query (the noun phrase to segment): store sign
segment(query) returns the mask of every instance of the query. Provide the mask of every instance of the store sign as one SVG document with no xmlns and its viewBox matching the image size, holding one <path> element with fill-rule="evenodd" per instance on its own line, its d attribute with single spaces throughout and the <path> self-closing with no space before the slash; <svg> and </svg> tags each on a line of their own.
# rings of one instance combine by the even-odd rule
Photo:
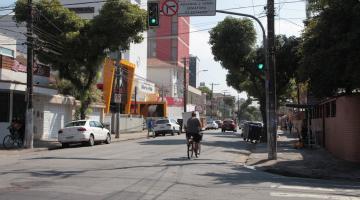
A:
<svg viewBox="0 0 360 200">
<path fill-rule="evenodd" d="M 179 7 L 178 16 L 212 16 L 216 15 L 216 0 L 180 0 L 178 1 Z"/>
<path fill-rule="evenodd" d="M 137 87 L 140 93 L 141 92 L 148 94 L 154 94 L 155 92 L 155 84 L 150 82 L 139 80 L 138 81 L 138 85 Z"/>
</svg>

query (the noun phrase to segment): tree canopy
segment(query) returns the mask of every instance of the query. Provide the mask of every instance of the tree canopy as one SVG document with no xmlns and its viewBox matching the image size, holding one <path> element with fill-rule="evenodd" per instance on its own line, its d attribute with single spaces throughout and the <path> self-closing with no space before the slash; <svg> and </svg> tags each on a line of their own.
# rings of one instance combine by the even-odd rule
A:
<svg viewBox="0 0 360 200">
<path fill-rule="evenodd" d="M 310 0 L 310 8 L 313 13 L 313 17 L 308 22 L 305 30 L 303 34 L 303 40 L 300 51 L 302 57 L 301 62 L 301 67 L 299 71 L 300 80 L 305 81 L 309 81 L 310 90 L 316 97 L 326 97 L 338 94 L 341 90 L 349 94 L 355 89 L 360 88 L 360 37 L 360 2 L 357 0 L 321 0 Z"/>
<path fill-rule="evenodd" d="M 101 9 L 99 14 L 90 20 L 81 19 L 78 15 L 68 9 L 63 7 L 58 0 L 42 0 L 34 2 L 33 6 L 35 15 L 34 30 L 35 51 L 36 59 L 43 64 L 49 65 L 54 69 L 59 71 L 59 77 L 69 80 L 76 89 L 75 97 L 81 101 L 81 118 L 85 118 L 85 112 L 93 99 L 91 89 L 96 82 L 101 65 L 108 51 L 119 50 L 117 49 L 127 50 L 131 42 L 139 43 L 142 39 L 141 33 L 146 30 L 146 11 L 141 9 L 136 5 L 124 0 L 108 0 Z M 14 19 L 19 23 L 27 21 L 27 0 L 18 0 L 16 3 Z"/>
<path fill-rule="evenodd" d="M 257 64 L 265 64 L 264 52 L 263 47 L 259 47 L 255 46 L 256 36 L 255 30 L 251 21 L 246 19 L 239 19 L 228 17 L 214 28 L 210 32 L 210 40 L 209 42 L 212 46 L 212 51 L 215 60 L 220 61 L 223 67 L 228 70 L 227 79 L 227 84 L 233 87 L 240 92 L 244 91 L 248 93 L 248 95 L 256 98 L 260 104 L 260 109 L 265 122 L 265 98 L 265 69 L 261 70 L 257 68 Z M 278 35 L 276 38 L 276 69 L 277 84 L 276 82 L 277 97 L 279 101 L 289 98 L 289 87 L 290 81 L 294 78 L 297 70 L 299 58 L 297 50 L 300 40 L 295 37 L 287 37 L 283 35 Z"/>
</svg>

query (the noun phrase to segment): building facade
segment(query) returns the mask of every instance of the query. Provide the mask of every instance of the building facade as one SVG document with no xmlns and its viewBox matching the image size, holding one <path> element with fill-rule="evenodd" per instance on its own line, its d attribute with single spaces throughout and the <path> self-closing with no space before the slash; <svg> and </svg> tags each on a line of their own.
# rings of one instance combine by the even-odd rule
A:
<svg viewBox="0 0 360 200">
<path fill-rule="evenodd" d="M 155 82 L 157 86 L 160 90 L 160 94 L 171 99 L 176 99 L 176 103 L 168 102 L 168 116 L 176 118 L 182 118 L 183 106 L 178 102 L 183 102 L 184 91 L 183 84 L 184 71 L 185 71 L 187 79 L 189 78 L 189 41 L 190 19 L 189 17 L 181 17 L 175 16 L 169 17 L 164 15 L 160 15 L 160 26 L 156 28 L 153 28 L 148 31 L 148 74 L 147 78 L 153 82 Z M 184 70 L 184 59 L 186 62 L 187 70 Z M 164 1 L 165 0 L 160 0 L 160 6 Z"/>
</svg>

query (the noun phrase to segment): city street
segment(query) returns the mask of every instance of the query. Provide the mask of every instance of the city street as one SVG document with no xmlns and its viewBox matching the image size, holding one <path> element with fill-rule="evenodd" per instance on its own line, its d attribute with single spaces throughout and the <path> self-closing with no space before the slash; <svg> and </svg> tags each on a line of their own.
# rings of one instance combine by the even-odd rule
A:
<svg viewBox="0 0 360 200">
<path fill-rule="evenodd" d="M 169 136 L 120 142 L 107 145 L 97 145 L 93 147 L 74 147 L 49 151 L 32 152 L 21 155 L 1 155 L 0 170 L 0 200 L 24 199 L 28 200 L 51 199 L 87 200 L 112 199 L 161 199 L 165 200 L 184 199 L 222 199 L 226 200 L 235 199 L 297 199 L 319 199 L 356 200 L 360 199 L 360 185 L 348 182 L 306 179 L 287 177 L 267 173 L 244 166 L 249 153 L 249 149 L 255 147 L 246 143 L 240 138 L 239 133 L 212 131 L 206 131 L 204 137 L 201 156 L 192 160 L 187 160 L 184 134 L 177 136 Z"/>
</svg>

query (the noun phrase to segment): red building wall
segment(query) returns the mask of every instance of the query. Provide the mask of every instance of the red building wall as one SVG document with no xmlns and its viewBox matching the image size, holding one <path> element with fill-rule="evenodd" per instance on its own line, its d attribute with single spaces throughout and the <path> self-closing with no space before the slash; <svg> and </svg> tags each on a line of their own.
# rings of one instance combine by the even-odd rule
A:
<svg viewBox="0 0 360 200">
<path fill-rule="evenodd" d="M 339 97 L 330 101 L 336 100 L 336 117 L 327 117 L 325 113 L 325 108 L 322 112 L 322 117 L 318 119 L 312 119 L 312 128 L 313 132 L 318 133 L 319 131 L 320 135 L 319 134 L 318 138 L 322 143 L 325 139 L 325 148 L 331 153 L 337 157 L 346 160 L 356 162 L 360 162 L 360 95 L 355 95 L 351 96 L 345 96 Z M 324 105 L 329 102 L 325 102 L 319 105 L 325 106 Z M 323 134 L 323 128 L 326 131 Z"/>
<path fill-rule="evenodd" d="M 171 34 L 172 28 L 172 17 L 166 16 L 162 14 L 160 16 L 160 26 L 157 28 L 156 33 L 157 40 L 156 45 L 157 58 L 161 60 L 168 61 L 178 62 L 179 65 L 182 65 L 183 59 L 185 57 L 189 57 L 189 45 L 190 17 L 178 17 L 178 22 L 177 26 L 178 34 Z M 177 39 L 177 60 L 172 60 L 172 55 L 171 51 L 172 47 L 172 39 Z M 160 0 L 160 5 L 166 0 Z"/>
</svg>

